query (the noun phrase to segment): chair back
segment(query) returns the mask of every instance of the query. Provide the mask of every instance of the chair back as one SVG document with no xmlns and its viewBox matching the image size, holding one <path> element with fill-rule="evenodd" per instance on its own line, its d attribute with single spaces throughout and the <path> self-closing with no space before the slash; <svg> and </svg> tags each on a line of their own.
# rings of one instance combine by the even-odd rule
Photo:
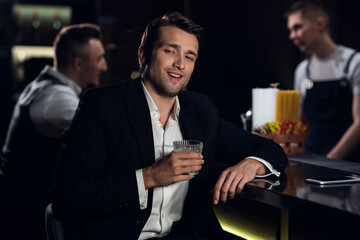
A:
<svg viewBox="0 0 360 240">
<path fill-rule="evenodd" d="M 62 223 L 54 217 L 52 208 L 52 204 L 49 204 L 46 209 L 45 214 L 45 222 L 46 230 L 47 240 L 65 240 L 63 230 Z"/>
</svg>

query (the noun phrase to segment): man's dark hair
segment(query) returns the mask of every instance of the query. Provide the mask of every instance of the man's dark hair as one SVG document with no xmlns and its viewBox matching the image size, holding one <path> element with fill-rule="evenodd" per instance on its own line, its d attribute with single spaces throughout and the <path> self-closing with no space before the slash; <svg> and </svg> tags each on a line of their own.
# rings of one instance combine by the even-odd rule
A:
<svg viewBox="0 0 360 240">
<path fill-rule="evenodd" d="M 77 57 L 80 57 L 85 59 L 89 57 L 89 52 L 85 48 L 89 42 L 90 39 L 97 39 L 101 40 L 101 34 L 100 27 L 96 25 L 88 23 L 72 25 L 63 28 L 58 34 L 54 40 L 55 60 L 55 64 L 58 69 L 66 69 L 73 59 Z"/>
<path fill-rule="evenodd" d="M 151 21 L 147 26 L 142 36 L 141 43 L 139 48 L 142 48 L 144 52 L 145 64 L 143 64 L 139 58 L 140 73 L 143 73 L 146 64 L 148 64 L 151 58 L 151 54 L 154 46 L 159 37 L 159 28 L 165 26 L 172 26 L 180 29 L 188 33 L 195 35 L 200 45 L 201 40 L 203 32 L 203 27 L 197 24 L 190 19 L 182 15 L 178 12 L 171 11 L 167 13 L 161 18 L 157 18 Z"/>
<path fill-rule="evenodd" d="M 292 4 L 289 9 L 285 12 L 284 16 L 287 18 L 292 14 L 296 12 L 300 12 L 302 17 L 309 18 L 307 19 L 314 20 L 320 16 L 325 18 L 326 24 L 326 29 L 329 30 L 330 20 L 329 22 L 329 17 L 327 12 L 323 6 L 320 1 L 314 1 L 307 0 L 303 1 L 299 1 Z"/>
</svg>

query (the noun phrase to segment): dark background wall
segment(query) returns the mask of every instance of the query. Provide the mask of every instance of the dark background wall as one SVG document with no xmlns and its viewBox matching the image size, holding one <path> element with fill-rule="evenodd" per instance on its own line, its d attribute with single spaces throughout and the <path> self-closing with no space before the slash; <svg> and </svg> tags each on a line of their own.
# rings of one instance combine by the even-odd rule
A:
<svg viewBox="0 0 360 240">
<path fill-rule="evenodd" d="M 251 89 L 255 87 L 267 87 L 270 83 L 279 82 L 282 89 L 291 89 L 293 85 L 293 72 L 298 62 L 304 57 L 292 44 L 288 39 L 288 33 L 283 13 L 294 0 L 263 1 L 258 0 L 248 1 L 226 1 L 186 0 L 173 1 L 165 0 L 121 0 L 117 1 L 103 0 L 62 0 L 22 1 L 0 0 L 0 104 L 0 146 L 5 134 L 14 101 L 12 97 L 16 90 L 12 81 L 10 58 L 10 49 L 12 45 L 13 24 L 11 13 L 11 8 L 14 3 L 58 5 L 68 5 L 72 7 L 73 11 L 72 23 L 91 22 L 99 24 L 102 28 L 109 67 L 109 71 L 103 76 L 103 84 L 108 84 L 130 78 L 131 71 L 137 71 L 137 50 L 143 30 L 148 22 L 155 17 L 160 17 L 169 10 L 176 10 L 191 18 L 205 27 L 206 33 L 194 74 L 188 89 L 208 94 L 218 107 L 220 114 L 226 119 L 240 125 L 240 114 L 251 108 Z M 360 36 L 359 31 L 360 21 L 359 10 L 360 2 L 353 0 L 329 0 L 323 1 L 330 15 L 332 36 L 336 42 L 354 48 L 360 48 Z M 48 45 L 52 44 L 53 39 L 48 39 Z"/>
</svg>

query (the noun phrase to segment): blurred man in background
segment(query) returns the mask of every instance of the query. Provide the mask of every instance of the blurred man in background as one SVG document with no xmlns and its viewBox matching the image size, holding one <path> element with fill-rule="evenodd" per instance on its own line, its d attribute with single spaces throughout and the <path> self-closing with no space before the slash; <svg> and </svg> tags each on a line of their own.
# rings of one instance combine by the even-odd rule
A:
<svg viewBox="0 0 360 240">
<path fill-rule="evenodd" d="M 5 175 L 7 190 L 10 197 L 9 202 L 13 207 L 5 207 L 11 210 L 7 222 L 12 223 L 11 218 L 15 218 L 12 226 L 8 229 L 11 234 L 11 239 L 17 239 L 17 234 L 25 234 L 26 238 L 33 239 L 45 239 L 44 212 L 49 200 L 49 192 L 51 187 L 53 170 L 55 166 L 57 155 L 62 143 L 62 136 L 65 129 L 70 125 L 79 101 L 79 96 L 85 89 L 99 85 L 100 74 L 107 70 L 107 66 L 104 49 L 101 40 L 100 28 L 92 24 L 80 24 L 66 27 L 61 30 L 54 41 L 55 56 L 54 61 L 54 67 L 46 66 L 33 82 L 29 83 L 20 96 L 15 107 L 2 151 L 1 171 Z M 14 229 L 21 229 L 21 231 L 14 231 Z M 18 220 L 20 215 L 22 220 Z"/>
<path fill-rule="evenodd" d="M 336 44 L 332 39 L 329 32 L 329 16 L 323 7 L 318 3 L 311 1 L 301 1 L 293 4 L 285 15 L 287 18 L 287 23 L 290 33 L 289 37 L 293 42 L 301 51 L 309 54 L 309 57 L 300 63 L 296 68 L 294 85 L 295 89 L 301 91 L 302 97 L 301 120 L 308 122 L 310 126 L 306 142 L 307 152 L 323 155 L 329 158 L 344 159 L 355 161 L 360 161 L 360 73 L 360 55 L 353 49 Z"/>
</svg>

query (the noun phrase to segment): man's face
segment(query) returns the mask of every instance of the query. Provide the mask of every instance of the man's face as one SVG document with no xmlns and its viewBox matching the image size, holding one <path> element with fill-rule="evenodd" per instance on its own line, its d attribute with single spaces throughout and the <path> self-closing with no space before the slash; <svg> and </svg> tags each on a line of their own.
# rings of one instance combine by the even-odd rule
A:
<svg viewBox="0 0 360 240">
<path fill-rule="evenodd" d="M 149 92 L 165 97 L 169 97 L 171 98 L 177 95 L 179 91 L 187 85 L 193 71 L 198 54 L 199 43 L 195 35 L 186 32 L 178 28 L 170 26 L 164 26 L 159 28 L 159 39 L 154 45 L 148 67 L 144 77 L 144 83 L 147 87 Z"/>
<path fill-rule="evenodd" d="M 303 17 L 301 13 L 299 12 L 294 12 L 288 16 L 288 28 L 290 32 L 289 37 L 290 41 L 291 39 L 295 45 L 303 52 L 307 51 L 311 51 L 315 43 L 317 35 L 317 31 L 315 22 L 310 20 L 310 19 Z"/>
<path fill-rule="evenodd" d="M 105 52 L 102 44 L 100 40 L 94 38 L 89 40 L 89 43 L 86 49 L 88 52 L 88 57 L 86 58 L 82 58 L 81 79 L 80 79 L 82 87 L 97 86 L 99 86 L 100 76 L 101 73 L 107 71 L 107 64 L 105 58 Z"/>
</svg>

